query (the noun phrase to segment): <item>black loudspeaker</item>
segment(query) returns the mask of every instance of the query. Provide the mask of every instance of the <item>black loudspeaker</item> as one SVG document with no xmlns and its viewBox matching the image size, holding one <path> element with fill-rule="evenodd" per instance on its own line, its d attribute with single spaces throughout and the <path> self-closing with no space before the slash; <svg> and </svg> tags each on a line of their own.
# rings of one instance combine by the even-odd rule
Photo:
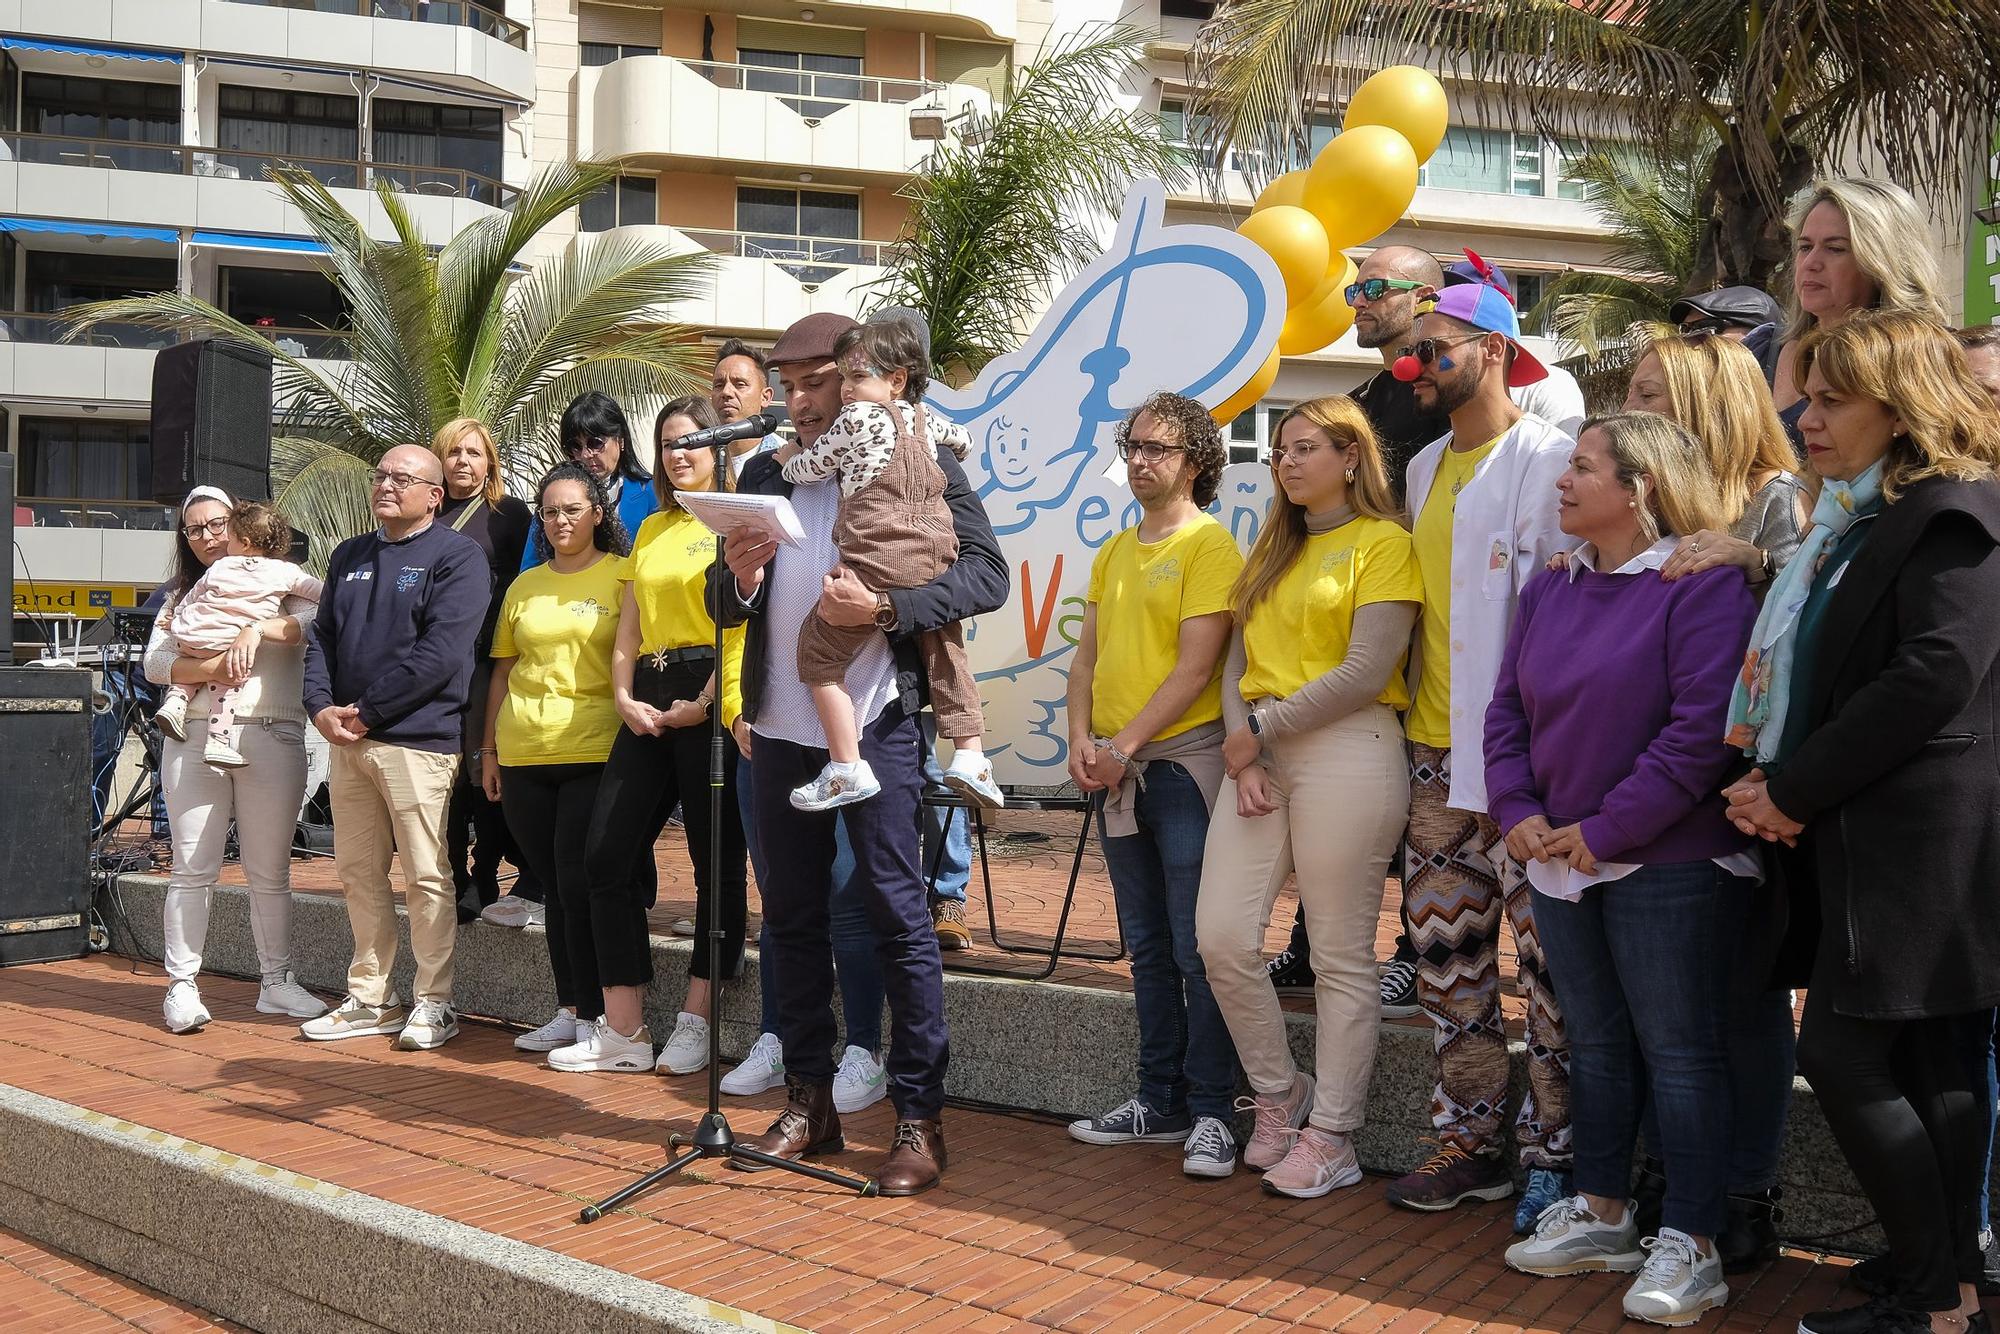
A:
<svg viewBox="0 0 2000 1334">
<path fill-rule="evenodd" d="M 0 447 L 0 507 L 4 507 L 4 526 L 0 526 L 0 533 L 5 539 L 0 545 L 5 547 L 4 559 L 0 559 L 0 601 L 6 608 L 4 615 L 0 615 L 0 667 L 11 666 L 13 658 L 13 536 L 15 497 L 15 461 L 12 454 Z"/>
<path fill-rule="evenodd" d="M 89 770 L 92 675 L 86 670 L 0 667 L 0 775 L 0 966 L 81 957 L 88 951 L 88 909 L 91 892 L 88 863 L 92 795 Z"/>
<path fill-rule="evenodd" d="M 268 351 L 240 342 L 210 339 L 176 345 L 157 353 L 153 376 L 151 430 L 153 500 L 163 504 L 178 504 L 195 485 L 217 485 L 235 499 L 268 499 L 272 427 L 272 362 Z"/>
</svg>

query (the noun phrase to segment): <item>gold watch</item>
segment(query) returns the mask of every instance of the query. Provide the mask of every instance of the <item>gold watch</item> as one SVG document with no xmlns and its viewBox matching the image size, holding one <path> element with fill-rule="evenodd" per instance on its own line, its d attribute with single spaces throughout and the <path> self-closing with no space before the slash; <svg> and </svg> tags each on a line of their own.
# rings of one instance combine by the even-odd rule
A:
<svg viewBox="0 0 2000 1334">
<path fill-rule="evenodd" d="M 888 593 L 878 593 L 878 600 L 874 616 L 874 623 L 876 627 L 886 632 L 894 631 L 897 623 L 897 615 L 892 601 Z"/>
</svg>

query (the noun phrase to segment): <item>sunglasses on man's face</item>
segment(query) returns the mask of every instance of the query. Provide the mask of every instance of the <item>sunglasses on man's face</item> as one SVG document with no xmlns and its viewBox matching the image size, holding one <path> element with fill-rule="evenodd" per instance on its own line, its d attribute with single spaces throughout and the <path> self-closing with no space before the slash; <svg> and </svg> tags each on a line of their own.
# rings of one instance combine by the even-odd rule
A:
<svg viewBox="0 0 2000 1334">
<path fill-rule="evenodd" d="M 1399 356 L 1412 357 L 1421 364 L 1428 366 L 1434 362 L 1442 350 L 1464 343 L 1478 340 L 1486 335 L 1481 332 L 1453 338 L 1425 338 L 1412 345 L 1405 346 L 1399 349 Z"/>
<path fill-rule="evenodd" d="M 1359 299 L 1365 299 L 1371 302 L 1380 300 L 1391 291 L 1415 290 L 1427 285 L 1419 281 L 1381 278 L 1377 277 L 1347 285 L 1344 290 L 1344 299 L 1351 306 Z"/>
</svg>

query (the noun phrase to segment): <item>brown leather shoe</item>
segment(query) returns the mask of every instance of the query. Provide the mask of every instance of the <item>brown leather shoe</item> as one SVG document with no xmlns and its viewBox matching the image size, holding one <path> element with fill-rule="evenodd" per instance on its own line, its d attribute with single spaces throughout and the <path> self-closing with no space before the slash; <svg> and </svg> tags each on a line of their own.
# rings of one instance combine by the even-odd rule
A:
<svg viewBox="0 0 2000 1334">
<path fill-rule="evenodd" d="M 844 1151 L 845 1145 L 838 1115 L 833 1105 L 831 1081 L 815 1083 L 799 1077 L 787 1076 L 788 1103 L 765 1134 L 741 1141 L 744 1146 L 791 1160 Z M 772 1170 L 766 1165 L 732 1158 L 731 1166 L 744 1171 Z"/>
<path fill-rule="evenodd" d="M 946 1165 L 946 1150 L 940 1120 L 902 1121 L 896 1123 L 889 1156 L 876 1177 L 879 1194 L 886 1197 L 908 1196 L 920 1193 L 937 1184 Z"/>
<path fill-rule="evenodd" d="M 932 917 L 941 950 L 952 952 L 970 950 L 972 943 L 971 933 L 966 921 L 963 904 L 959 901 L 939 897 L 932 901 Z"/>
</svg>

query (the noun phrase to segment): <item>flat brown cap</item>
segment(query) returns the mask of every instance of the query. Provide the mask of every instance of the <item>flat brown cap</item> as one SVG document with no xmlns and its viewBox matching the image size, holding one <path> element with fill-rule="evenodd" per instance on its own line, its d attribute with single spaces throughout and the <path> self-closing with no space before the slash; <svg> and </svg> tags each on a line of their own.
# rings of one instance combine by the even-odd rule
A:
<svg viewBox="0 0 2000 1334">
<path fill-rule="evenodd" d="M 772 366 L 794 363 L 816 363 L 833 359 L 836 342 L 843 333 L 858 326 L 857 321 L 843 314 L 832 312 L 819 312 L 804 317 L 785 330 L 771 350 L 768 360 Z"/>
</svg>

